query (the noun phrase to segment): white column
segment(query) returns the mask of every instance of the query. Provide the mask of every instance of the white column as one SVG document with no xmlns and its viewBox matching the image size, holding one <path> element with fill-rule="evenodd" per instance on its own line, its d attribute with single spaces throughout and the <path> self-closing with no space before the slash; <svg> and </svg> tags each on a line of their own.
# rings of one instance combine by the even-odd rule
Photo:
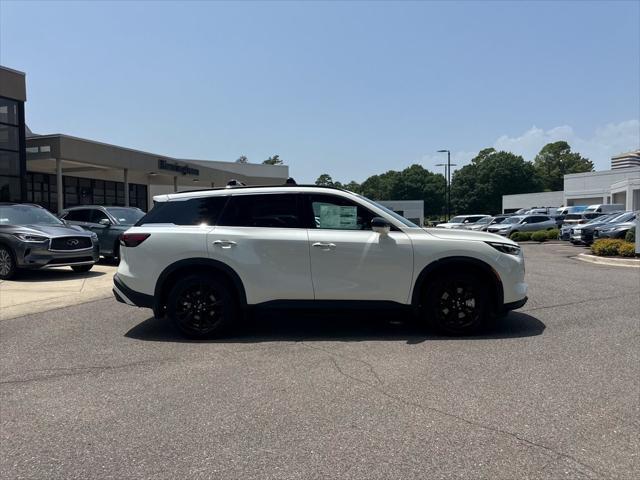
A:
<svg viewBox="0 0 640 480">
<path fill-rule="evenodd" d="M 124 170 L 124 203 L 125 207 L 129 207 L 130 205 L 129 189 L 128 170 L 126 167 Z"/>
<path fill-rule="evenodd" d="M 57 158 L 56 161 L 56 174 L 57 196 L 57 209 L 59 215 L 64 208 L 64 193 L 62 173 L 62 163 L 61 159 Z"/>
</svg>

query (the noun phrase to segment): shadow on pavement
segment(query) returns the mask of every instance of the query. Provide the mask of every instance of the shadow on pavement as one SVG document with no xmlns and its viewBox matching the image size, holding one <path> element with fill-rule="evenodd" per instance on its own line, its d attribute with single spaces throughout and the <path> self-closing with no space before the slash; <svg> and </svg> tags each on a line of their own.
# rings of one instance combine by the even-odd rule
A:
<svg viewBox="0 0 640 480">
<path fill-rule="evenodd" d="M 80 278 L 90 278 L 102 276 L 106 272 L 94 271 L 92 270 L 88 272 L 75 272 L 69 267 L 60 267 L 56 268 L 35 270 L 20 270 L 17 275 L 7 282 L 30 282 L 28 283 L 39 282 L 64 281 L 77 280 Z"/>
<path fill-rule="evenodd" d="M 396 341 L 400 340 L 410 344 L 417 344 L 426 341 L 449 340 L 478 340 L 520 338 L 541 335 L 546 327 L 539 319 L 524 313 L 512 312 L 507 316 L 496 320 L 481 334 L 465 337 L 451 337 L 441 335 L 429 328 L 411 320 L 406 314 L 372 312 L 355 314 L 342 312 L 329 313 L 275 312 L 255 313 L 222 338 L 200 341 L 191 341 L 182 337 L 166 319 L 149 318 L 135 326 L 124 335 L 128 338 L 147 341 L 225 343 L 252 343 L 286 341 L 341 341 L 352 342 L 378 340 Z"/>
</svg>

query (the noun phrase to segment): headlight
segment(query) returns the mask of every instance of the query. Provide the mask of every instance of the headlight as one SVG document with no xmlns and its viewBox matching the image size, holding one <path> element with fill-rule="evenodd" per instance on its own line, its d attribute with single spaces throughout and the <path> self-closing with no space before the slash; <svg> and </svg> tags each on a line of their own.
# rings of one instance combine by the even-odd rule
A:
<svg viewBox="0 0 640 480">
<path fill-rule="evenodd" d="M 48 237 L 30 234 L 16 233 L 15 236 L 21 240 L 25 242 L 35 243 L 39 243 L 44 242 L 49 240 L 49 238 Z"/>
<path fill-rule="evenodd" d="M 488 244 L 497 250 L 503 253 L 514 255 L 519 255 L 521 250 L 519 246 L 516 246 L 508 244 L 493 242 L 487 242 Z"/>
</svg>

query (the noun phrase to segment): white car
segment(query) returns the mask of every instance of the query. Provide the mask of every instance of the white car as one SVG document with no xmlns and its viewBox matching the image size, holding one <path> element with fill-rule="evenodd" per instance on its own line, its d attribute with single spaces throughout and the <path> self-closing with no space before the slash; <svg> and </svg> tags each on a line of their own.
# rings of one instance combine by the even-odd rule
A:
<svg viewBox="0 0 640 480">
<path fill-rule="evenodd" d="M 459 229 L 464 229 L 481 220 L 481 219 L 490 218 L 490 215 L 460 215 L 452 218 L 447 222 L 436 225 L 436 228 Z"/>
<path fill-rule="evenodd" d="M 527 300 L 523 253 L 515 242 L 491 234 L 461 230 L 423 229 L 388 209 L 359 195 L 337 188 L 291 185 L 263 187 L 242 187 L 180 193 L 156 196 L 154 208 L 121 237 L 121 261 L 114 279 L 114 294 L 117 300 L 133 306 L 152 308 L 157 317 L 168 317 L 187 337 L 202 338 L 220 334 L 248 308 L 264 306 L 340 307 L 393 306 L 407 307 L 448 334 L 465 334 L 477 331 L 489 317 L 523 306 Z"/>
</svg>

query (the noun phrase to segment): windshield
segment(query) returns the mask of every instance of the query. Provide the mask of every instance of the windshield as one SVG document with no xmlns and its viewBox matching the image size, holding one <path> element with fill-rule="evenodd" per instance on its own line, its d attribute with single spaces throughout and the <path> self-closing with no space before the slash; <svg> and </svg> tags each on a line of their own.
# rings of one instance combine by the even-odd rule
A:
<svg viewBox="0 0 640 480">
<path fill-rule="evenodd" d="M 456 216 L 449 220 L 449 223 L 461 223 L 464 221 L 466 217 L 462 216 Z"/>
<path fill-rule="evenodd" d="M 505 218 L 504 222 L 501 223 L 516 224 L 523 220 L 524 217 L 507 217 L 509 218 Z"/>
<path fill-rule="evenodd" d="M 568 214 L 567 216 L 566 214 L 565 220 L 572 220 L 581 219 L 583 218 L 581 214 Z"/>
<path fill-rule="evenodd" d="M 408 227 L 415 228 L 420 228 L 420 227 L 407 219 L 386 207 L 377 203 L 377 202 L 371 200 L 363 196 L 356 194 L 359 198 L 376 207 L 384 211 L 400 222 L 404 225 Z"/>
<path fill-rule="evenodd" d="M 511 217 L 494 217 L 491 222 L 493 224 L 498 224 L 503 223 L 506 219 Z"/>
<path fill-rule="evenodd" d="M 36 207 L 28 205 L 12 205 L 8 206 L 0 206 L 0 225 L 62 225 L 63 222 L 43 208 Z"/>
<path fill-rule="evenodd" d="M 481 218 L 474 223 L 478 224 L 484 224 L 489 223 L 492 219 L 492 217 L 483 217 L 485 218 Z"/>
<path fill-rule="evenodd" d="M 131 225 L 135 224 L 138 220 L 144 216 L 144 212 L 142 210 L 135 208 L 107 208 L 107 210 L 120 224 Z"/>
<path fill-rule="evenodd" d="M 616 216 L 618 215 L 614 215 L 612 216 L 610 215 L 606 216 L 603 216 L 595 217 L 589 220 L 586 224 L 597 223 L 602 223 L 607 221 Z"/>
<path fill-rule="evenodd" d="M 626 212 L 619 215 L 615 216 L 606 223 L 617 223 L 630 221 L 635 218 L 635 214 L 632 212 Z"/>
</svg>

